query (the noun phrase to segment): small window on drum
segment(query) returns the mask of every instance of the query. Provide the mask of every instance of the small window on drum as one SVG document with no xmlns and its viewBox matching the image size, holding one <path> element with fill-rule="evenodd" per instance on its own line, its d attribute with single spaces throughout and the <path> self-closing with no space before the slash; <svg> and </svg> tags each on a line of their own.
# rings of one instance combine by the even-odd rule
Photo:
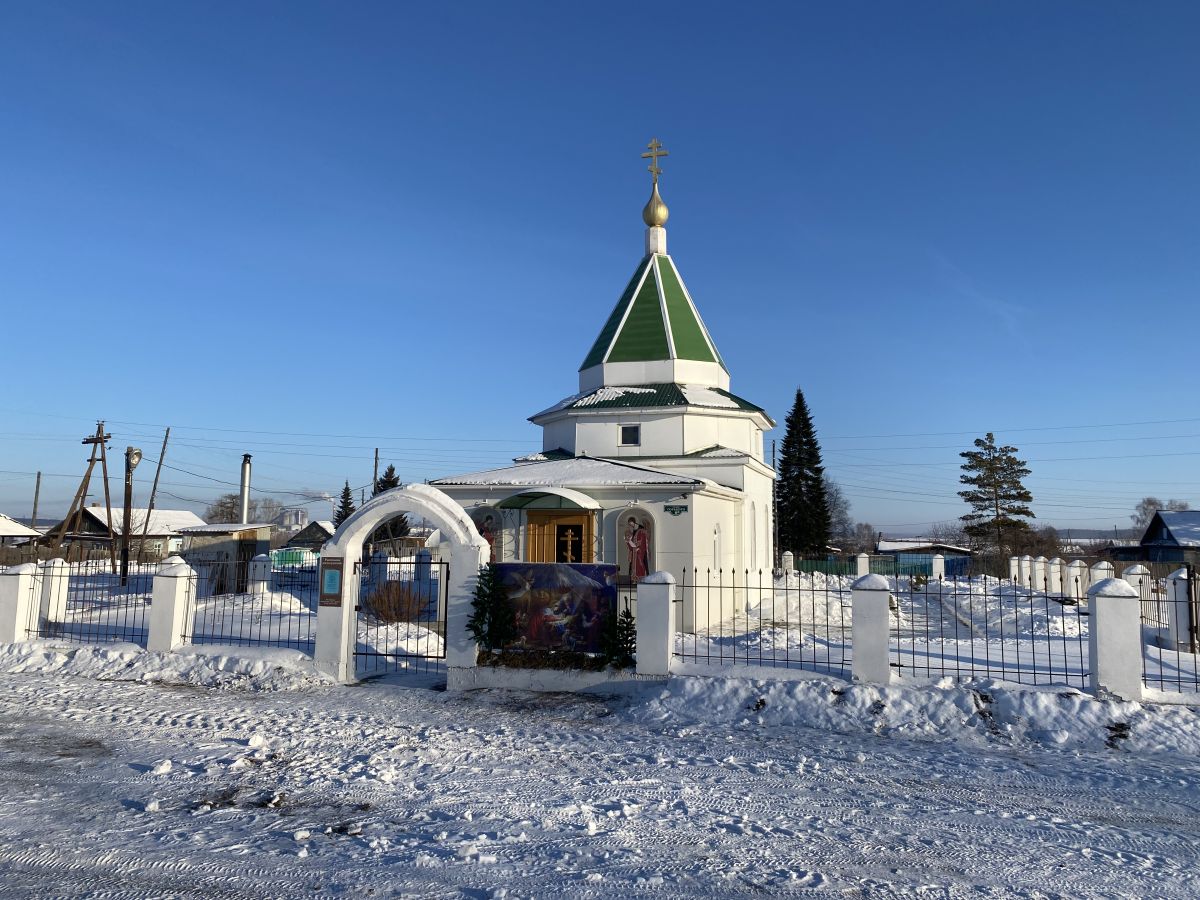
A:
<svg viewBox="0 0 1200 900">
<path fill-rule="evenodd" d="M 640 445 L 640 425 L 622 425 L 620 428 L 620 446 L 635 446 Z"/>
</svg>

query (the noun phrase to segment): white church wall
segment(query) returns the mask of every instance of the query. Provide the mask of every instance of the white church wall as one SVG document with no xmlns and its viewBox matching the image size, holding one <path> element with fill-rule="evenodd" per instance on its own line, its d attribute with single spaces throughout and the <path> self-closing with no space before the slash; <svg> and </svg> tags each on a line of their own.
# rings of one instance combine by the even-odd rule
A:
<svg viewBox="0 0 1200 900">
<path fill-rule="evenodd" d="M 581 416 L 572 420 L 575 428 L 574 449 L 576 455 L 634 459 L 640 457 L 656 455 L 679 455 L 682 451 L 682 425 L 679 416 L 661 413 L 649 414 L 630 409 L 620 413 L 606 414 L 602 416 Z M 621 425 L 640 425 L 640 442 L 636 445 L 620 445 Z"/>
</svg>

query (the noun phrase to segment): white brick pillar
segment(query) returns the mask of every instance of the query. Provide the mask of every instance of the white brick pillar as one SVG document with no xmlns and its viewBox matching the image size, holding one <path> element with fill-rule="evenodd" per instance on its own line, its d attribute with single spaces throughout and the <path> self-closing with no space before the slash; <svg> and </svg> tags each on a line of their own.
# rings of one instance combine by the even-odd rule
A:
<svg viewBox="0 0 1200 900">
<path fill-rule="evenodd" d="M 193 606 L 196 583 L 196 573 L 188 564 L 180 562 L 161 566 L 153 579 L 147 650 L 155 652 L 168 652 L 182 645 L 191 625 L 189 618 L 194 613 Z"/>
<path fill-rule="evenodd" d="M 1019 583 L 1020 579 L 1020 564 L 1019 557 L 1015 556 L 1009 556 L 1009 580 L 1015 583 Z"/>
<path fill-rule="evenodd" d="M 42 583 L 40 601 L 40 615 L 45 622 L 63 623 L 66 619 L 69 578 L 69 565 L 62 559 L 56 558 L 47 561 L 42 568 Z"/>
<path fill-rule="evenodd" d="M 1050 594 L 1059 595 L 1064 593 L 1063 579 L 1064 573 L 1064 561 L 1057 557 L 1050 560 L 1048 566 L 1048 585 Z"/>
<path fill-rule="evenodd" d="M 1021 586 L 1028 588 L 1031 586 L 1033 573 L 1033 557 L 1027 554 L 1019 558 L 1019 582 Z"/>
<path fill-rule="evenodd" d="M 31 639 L 36 632 L 36 616 L 39 610 L 37 593 L 38 569 L 36 563 L 25 563 L 10 568 L 0 574 L 0 644 L 22 642 Z"/>
<path fill-rule="evenodd" d="M 317 631 L 314 650 L 314 664 L 316 669 L 343 683 L 351 683 L 356 679 L 354 649 L 357 633 L 357 608 L 359 601 L 360 578 L 352 560 L 323 549 L 318 576 L 319 605 L 317 612 Z"/>
<path fill-rule="evenodd" d="M 784 551 L 781 558 L 781 566 L 784 574 L 787 575 L 795 571 L 794 558 L 792 551 Z"/>
<path fill-rule="evenodd" d="M 248 575 L 248 592 L 255 596 L 262 596 L 268 593 L 270 589 L 270 580 L 272 565 L 270 556 L 266 554 L 258 554 L 250 561 Z"/>
<path fill-rule="evenodd" d="M 1188 572 L 1186 568 L 1180 568 L 1167 578 L 1166 613 L 1166 625 L 1164 632 L 1165 649 L 1188 651 L 1191 645 L 1189 606 L 1189 595 Z"/>
<path fill-rule="evenodd" d="M 1101 561 L 1092 565 L 1088 571 L 1088 587 L 1094 586 L 1102 581 L 1109 579 L 1114 578 L 1116 574 L 1114 566 L 1110 562 Z"/>
<path fill-rule="evenodd" d="M 936 581 L 945 579 L 945 558 L 943 554 L 935 554 L 932 558 L 932 564 L 931 579 Z"/>
<path fill-rule="evenodd" d="M 1035 591 L 1047 591 L 1048 571 L 1047 573 L 1048 562 L 1047 558 L 1043 556 L 1039 556 L 1033 559 L 1032 567 L 1032 586 Z"/>
<path fill-rule="evenodd" d="M 1089 644 L 1092 693 L 1097 696 L 1112 696 L 1126 700 L 1140 700 L 1142 696 L 1142 646 L 1139 597 L 1137 590 L 1121 579 L 1106 578 L 1088 588 L 1089 608 Z"/>
<path fill-rule="evenodd" d="M 1067 565 L 1063 588 L 1064 594 L 1081 602 L 1086 596 L 1086 591 L 1089 586 L 1088 571 L 1085 563 L 1080 560 L 1075 560 Z"/>
<path fill-rule="evenodd" d="M 1126 567 L 1120 577 L 1138 591 L 1140 600 L 1147 605 L 1147 613 L 1153 601 L 1153 592 L 1154 581 L 1148 568 L 1140 563 Z"/>
<path fill-rule="evenodd" d="M 856 559 L 856 573 L 857 577 L 862 577 L 870 574 L 870 555 L 865 553 L 859 553 Z"/>
<path fill-rule="evenodd" d="M 646 577 L 637 585 L 636 652 L 636 672 L 641 675 L 664 676 L 669 675 L 675 640 L 675 596 L 676 582 L 672 575 L 666 572 L 655 572 Z"/>
<path fill-rule="evenodd" d="M 857 579 L 852 586 L 852 649 L 853 653 L 852 672 L 854 681 L 882 684 L 890 683 L 892 676 L 889 655 L 890 610 L 890 593 L 887 579 L 883 576 L 868 574 Z"/>
</svg>

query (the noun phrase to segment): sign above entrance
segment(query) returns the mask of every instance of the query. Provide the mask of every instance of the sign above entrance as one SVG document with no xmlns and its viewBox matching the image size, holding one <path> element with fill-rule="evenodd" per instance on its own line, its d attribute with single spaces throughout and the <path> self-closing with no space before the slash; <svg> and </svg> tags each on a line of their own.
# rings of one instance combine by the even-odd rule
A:
<svg viewBox="0 0 1200 900">
<path fill-rule="evenodd" d="M 319 578 L 320 590 L 319 605 L 325 607 L 340 607 L 342 603 L 342 584 L 345 559 L 334 557 L 321 560 Z"/>
<path fill-rule="evenodd" d="M 688 504 L 664 504 L 664 511 L 671 516 L 679 516 L 688 511 Z"/>
</svg>

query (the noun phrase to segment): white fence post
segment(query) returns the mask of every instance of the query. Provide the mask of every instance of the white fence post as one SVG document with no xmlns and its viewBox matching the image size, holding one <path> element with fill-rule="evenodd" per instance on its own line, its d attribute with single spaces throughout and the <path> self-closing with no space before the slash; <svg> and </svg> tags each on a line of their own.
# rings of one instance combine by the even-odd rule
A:
<svg viewBox="0 0 1200 900">
<path fill-rule="evenodd" d="M 853 651 L 852 674 L 856 682 L 888 684 L 892 677 L 889 657 L 890 595 L 888 581 L 884 576 L 868 574 L 857 579 L 852 586 L 852 645 Z"/>
<path fill-rule="evenodd" d="M 945 576 L 945 558 L 943 554 L 935 554 L 932 558 L 932 564 L 931 579 L 935 581 L 940 580 L 944 580 Z"/>
<path fill-rule="evenodd" d="M 1188 650 L 1191 645 L 1189 610 L 1190 601 L 1189 594 L 1188 572 L 1186 568 L 1180 568 L 1169 576 L 1167 582 L 1166 616 L 1165 629 L 1160 638 L 1165 649 L 1176 650 Z"/>
<path fill-rule="evenodd" d="M 1154 581 L 1148 568 L 1140 563 L 1126 567 L 1121 574 L 1121 578 L 1137 590 L 1141 601 L 1144 605 L 1142 609 L 1143 614 L 1148 617 L 1155 611 L 1151 608 L 1153 603 L 1153 593 Z"/>
<path fill-rule="evenodd" d="M 1080 602 L 1085 598 L 1087 589 L 1089 585 L 1087 565 L 1080 560 L 1075 560 L 1067 564 L 1064 587 L 1064 593 Z"/>
<path fill-rule="evenodd" d="M 1047 572 L 1048 560 L 1043 556 L 1039 556 L 1033 559 L 1032 580 L 1032 588 L 1037 591 L 1046 591 L 1048 574 Z"/>
<path fill-rule="evenodd" d="M 1061 558 L 1055 557 L 1049 561 L 1048 568 L 1048 586 L 1050 594 L 1059 595 L 1065 593 L 1063 584 L 1064 568 L 1064 562 Z"/>
<path fill-rule="evenodd" d="M 1019 557 L 1014 555 L 1009 557 L 1009 580 L 1015 583 L 1020 583 L 1020 574 Z"/>
<path fill-rule="evenodd" d="M 1142 696 L 1142 646 L 1139 596 L 1137 590 L 1122 579 L 1106 578 L 1088 588 L 1090 620 L 1089 626 L 1090 682 L 1092 693 L 1097 696 L 1112 696 L 1126 700 L 1140 700 Z"/>
<path fill-rule="evenodd" d="M 870 574 L 870 555 L 865 553 L 859 553 L 856 558 L 856 573 L 857 577 L 862 577 Z"/>
<path fill-rule="evenodd" d="M 255 596 L 263 596 L 269 592 L 272 566 L 271 558 L 267 553 L 254 556 L 249 565 L 248 580 L 248 592 Z"/>
<path fill-rule="evenodd" d="M 785 576 L 795 571 L 794 558 L 793 552 L 789 550 L 790 551 L 784 551 L 781 558 L 781 566 Z"/>
<path fill-rule="evenodd" d="M 1104 561 L 1093 564 L 1088 570 L 1088 586 L 1089 588 L 1105 580 L 1115 578 L 1115 568 L 1111 563 Z"/>
<path fill-rule="evenodd" d="M 10 568 L 0 574 L 0 643 L 14 643 L 29 640 L 35 625 L 34 618 L 39 610 L 35 599 L 37 584 L 38 566 L 34 563 L 25 563 Z"/>
<path fill-rule="evenodd" d="M 669 675 L 675 640 L 675 599 L 676 581 L 669 572 L 655 572 L 643 579 L 637 586 L 636 651 L 636 672 L 642 675 L 665 676 Z"/>
<path fill-rule="evenodd" d="M 1027 587 L 1031 587 L 1033 574 L 1032 570 L 1033 562 L 1033 557 L 1027 554 L 1019 558 L 1019 582 L 1021 586 Z"/>
<path fill-rule="evenodd" d="M 62 623 L 66 620 L 66 616 L 69 581 L 69 566 L 62 558 L 54 558 L 45 563 L 42 570 L 42 584 L 40 602 L 40 612 L 42 619 L 48 622 Z"/>
<path fill-rule="evenodd" d="M 187 617 L 193 613 L 193 602 L 195 594 L 196 573 L 188 564 L 180 562 L 161 566 L 153 579 L 147 650 L 154 652 L 169 652 L 182 645 L 188 624 Z"/>
</svg>

